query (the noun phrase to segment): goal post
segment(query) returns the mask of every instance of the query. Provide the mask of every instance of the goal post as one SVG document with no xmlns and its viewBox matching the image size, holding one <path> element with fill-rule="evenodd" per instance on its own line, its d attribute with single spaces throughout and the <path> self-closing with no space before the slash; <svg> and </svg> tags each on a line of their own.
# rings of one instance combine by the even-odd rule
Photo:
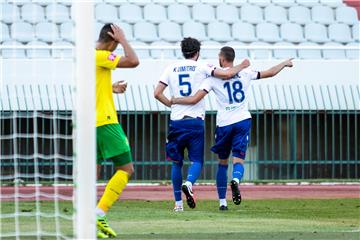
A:
<svg viewBox="0 0 360 240">
<path fill-rule="evenodd" d="M 74 235 L 76 239 L 94 239 L 96 231 L 95 217 L 96 195 L 96 151 L 95 108 L 95 56 L 93 36 L 94 36 L 94 5 L 92 1 L 74 1 L 75 31 L 76 40 L 75 71 L 76 86 L 75 92 L 76 96 L 75 113 L 75 164 L 74 175 L 75 182 L 74 187 L 75 204 Z"/>
</svg>

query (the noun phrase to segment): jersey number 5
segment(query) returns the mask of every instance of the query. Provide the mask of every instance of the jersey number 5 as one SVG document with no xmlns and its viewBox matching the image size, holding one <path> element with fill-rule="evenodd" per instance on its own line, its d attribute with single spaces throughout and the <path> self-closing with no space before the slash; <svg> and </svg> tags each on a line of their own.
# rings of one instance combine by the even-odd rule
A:
<svg viewBox="0 0 360 240">
<path fill-rule="evenodd" d="M 191 85 L 191 83 L 187 81 L 186 81 L 183 79 L 189 78 L 189 74 L 180 74 L 179 77 L 179 85 L 182 86 L 186 86 L 187 88 L 188 89 L 184 89 L 180 90 L 180 95 L 183 96 L 190 96 L 192 92 Z"/>
<path fill-rule="evenodd" d="M 226 88 L 228 93 L 229 99 L 229 104 L 233 104 L 235 100 L 236 103 L 241 103 L 244 99 L 245 97 L 244 92 L 242 89 L 242 84 L 240 81 L 236 81 L 232 83 L 232 87 L 230 84 L 230 82 L 226 82 L 224 85 L 224 88 Z M 240 92 L 240 97 L 239 95 Z"/>
</svg>

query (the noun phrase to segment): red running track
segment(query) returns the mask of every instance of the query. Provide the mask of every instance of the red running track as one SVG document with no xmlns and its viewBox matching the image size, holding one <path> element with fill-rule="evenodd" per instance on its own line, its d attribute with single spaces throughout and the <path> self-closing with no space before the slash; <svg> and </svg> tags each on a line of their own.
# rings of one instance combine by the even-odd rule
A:
<svg viewBox="0 0 360 240">
<path fill-rule="evenodd" d="M 325 199 L 348 198 L 360 198 L 360 184 L 354 184 L 350 185 L 345 185 L 261 185 L 244 185 L 240 186 L 243 198 L 244 199 Z M 160 200 L 172 200 L 173 198 L 171 186 L 128 186 L 124 191 L 120 198 L 120 199 L 137 200 L 151 200 L 155 201 Z M 200 186 L 195 186 L 194 191 L 197 199 L 217 199 L 216 186 L 202 185 Z M 31 201 L 35 200 L 35 187 L 29 186 L 18 187 L 18 192 L 21 197 L 19 200 L 24 201 Z M 53 200 L 55 191 L 55 187 L 47 186 L 37 188 L 40 191 L 39 200 Z M 73 187 L 69 186 L 62 186 L 57 188 L 59 200 L 72 200 Z M 0 200 L 3 201 L 14 201 L 14 197 L 15 187 L 1 187 L 0 192 L 1 193 Z M 100 197 L 105 187 L 98 187 L 97 195 Z M 228 197 L 231 198 L 230 193 L 230 189 L 228 189 Z"/>
</svg>

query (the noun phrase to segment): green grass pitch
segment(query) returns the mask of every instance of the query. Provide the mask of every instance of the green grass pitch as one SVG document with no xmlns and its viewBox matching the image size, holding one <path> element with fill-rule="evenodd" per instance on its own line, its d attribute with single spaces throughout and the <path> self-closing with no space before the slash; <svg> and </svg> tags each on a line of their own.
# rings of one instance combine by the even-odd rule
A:
<svg viewBox="0 0 360 240">
<path fill-rule="evenodd" d="M 159 240 L 182 239 L 205 239 L 209 240 L 218 239 L 246 239 L 301 240 L 319 239 L 330 240 L 334 239 L 360 240 L 360 199 L 335 199 L 333 200 L 244 200 L 240 206 L 236 206 L 229 202 L 229 211 L 225 212 L 218 211 L 218 201 L 197 201 L 197 208 L 193 210 L 186 208 L 184 212 L 172 213 L 173 201 L 165 201 L 152 202 L 146 201 L 120 201 L 115 204 L 108 215 L 111 226 L 119 233 L 118 239 L 155 239 Z M 35 217 L 20 217 L 20 231 L 28 231 L 36 229 L 36 222 Z M 55 232 L 56 226 L 53 218 L 40 217 L 41 229 L 46 232 Z M 2 219 L 1 230 L 3 234 L 15 231 L 14 219 Z M 72 221 L 61 220 L 58 225 L 62 233 L 72 236 Z M 35 202 L 19 202 L 19 208 L 21 212 L 30 213 L 35 213 Z M 40 202 L 41 212 L 54 214 L 54 202 Z M 59 202 L 61 214 L 71 216 L 71 202 Z M 1 202 L 1 214 L 14 212 L 14 203 L 8 202 Z M 23 237 L 20 239 L 33 239 L 33 237 Z M 55 239 L 50 237 L 44 237 L 40 239 Z"/>
</svg>

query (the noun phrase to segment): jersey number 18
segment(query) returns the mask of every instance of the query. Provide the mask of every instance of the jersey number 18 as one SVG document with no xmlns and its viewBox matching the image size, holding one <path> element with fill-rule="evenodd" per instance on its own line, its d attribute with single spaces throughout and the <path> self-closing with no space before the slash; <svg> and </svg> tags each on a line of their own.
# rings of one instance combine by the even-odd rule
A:
<svg viewBox="0 0 360 240">
<path fill-rule="evenodd" d="M 233 104 L 235 100 L 236 103 L 241 103 L 245 98 L 244 92 L 242 89 L 243 86 L 242 85 L 241 81 L 234 81 L 231 86 L 230 82 L 226 82 L 224 85 L 224 88 L 227 89 L 228 94 L 229 98 L 229 104 Z M 240 96 L 239 94 L 240 92 Z"/>
</svg>

